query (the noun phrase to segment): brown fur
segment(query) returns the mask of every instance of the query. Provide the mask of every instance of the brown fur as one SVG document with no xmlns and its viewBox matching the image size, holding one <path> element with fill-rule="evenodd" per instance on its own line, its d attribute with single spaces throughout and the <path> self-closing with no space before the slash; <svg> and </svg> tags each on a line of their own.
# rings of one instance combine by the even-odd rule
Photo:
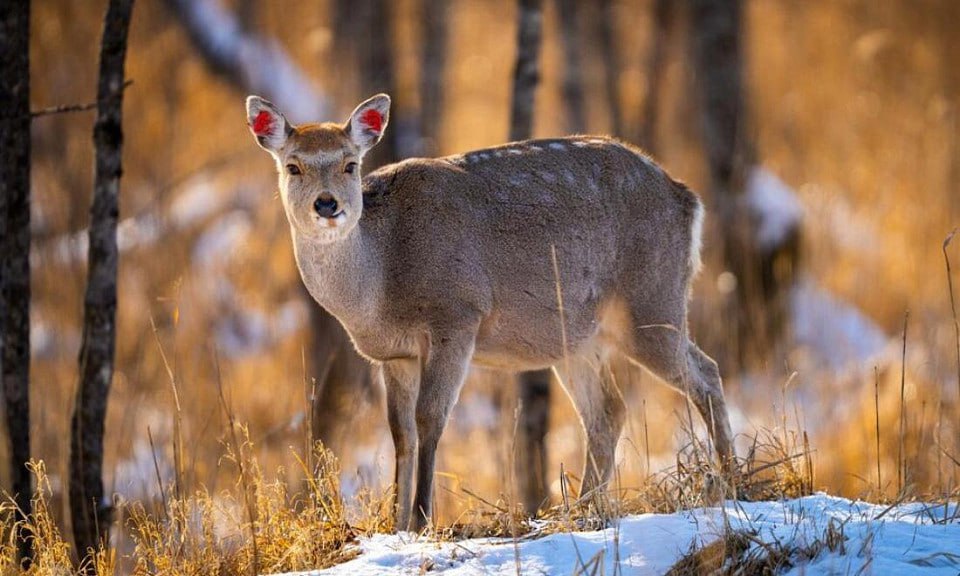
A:
<svg viewBox="0 0 960 576">
<path fill-rule="evenodd" d="M 247 102 L 250 120 L 264 108 L 277 115 L 290 136 L 267 141 L 280 169 L 281 196 L 290 222 L 298 265 L 309 292 L 345 326 L 360 354 L 381 365 L 388 395 L 388 415 L 397 453 L 397 529 L 420 529 L 430 517 L 435 448 L 471 362 L 513 371 L 553 367 L 577 407 L 587 438 L 588 457 L 581 493 L 602 488 L 609 477 L 626 410 L 606 368 L 609 355 L 620 352 L 690 396 L 707 423 L 724 465 L 732 460 L 731 434 L 717 366 L 688 339 L 686 313 L 689 288 L 698 258 L 701 203 L 695 194 L 674 180 L 642 152 L 608 137 L 578 137 L 525 141 L 438 159 L 412 159 L 383 168 L 363 178 L 342 173 L 347 163 L 358 160 L 383 135 L 362 131 L 357 118 L 372 106 L 388 118 L 389 99 L 381 94 L 360 105 L 345 125 L 306 125 L 292 130 L 271 104 L 253 97 Z M 311 205 L 320 194 L 333 196 L 344 211 L 333 221 L 317 217 Z M 303 175 L 289 176 L 283 171 L 289 161 L 302 165 Z"/>
</svg>

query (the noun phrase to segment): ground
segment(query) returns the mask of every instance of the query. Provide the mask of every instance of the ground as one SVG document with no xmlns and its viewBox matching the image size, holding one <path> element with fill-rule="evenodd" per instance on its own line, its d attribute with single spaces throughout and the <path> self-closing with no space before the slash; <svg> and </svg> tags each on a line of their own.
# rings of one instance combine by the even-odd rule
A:
<svg viewBox="0 0 960 576">
<path fill-rule="evenodd" d="M 738 558 L 758 560 L 772 552 L 786 554 L 792 567 L 782 564 L 787 574 L 957 575 L 960 571 L 960 523 L 956 507 L 915 503 L 896 506 L 882 506 L 819 494 L 798 499 L 755 503 L 728 501 L 721 507 L 700 509 L 669 514 L 648 514 L 625 517 L 601 532 L 555 533 L 542 538 L 482 539 L 442 542 L 409 534 L 375 536 L 361 540 L 358 558 L 326 570 L 299 574 L 389 575 L 429 573 L 456 575 L 493 574 L 530 574 L 569 575 L 578 573 L 640 575 L 663 574 L 694 549 L 709 550 L 709 544 L 742 533 L 749 548 Z"/>
</svg>

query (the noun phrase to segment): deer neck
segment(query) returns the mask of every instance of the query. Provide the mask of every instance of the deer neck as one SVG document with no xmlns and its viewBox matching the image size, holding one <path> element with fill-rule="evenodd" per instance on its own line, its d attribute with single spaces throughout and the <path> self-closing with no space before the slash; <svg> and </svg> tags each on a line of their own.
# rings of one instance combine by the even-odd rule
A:
<svg viewBox="0 0 960 576">
<path fill-rule="evenodd" d="M 347 236 L 340 240 L 329 244 L 318 244 L 300 236 L 293 230 L 295 256 L 303 281 L 312 297 L 329 312 L 338 318 L 350 331 L 353 324 L 364 324 L 376 317 L 379 306 L 382 268 L 380 252 L 375 249 L 373 239 L 363 232 L 361 225 L 357 225 Z"/>
</svg>

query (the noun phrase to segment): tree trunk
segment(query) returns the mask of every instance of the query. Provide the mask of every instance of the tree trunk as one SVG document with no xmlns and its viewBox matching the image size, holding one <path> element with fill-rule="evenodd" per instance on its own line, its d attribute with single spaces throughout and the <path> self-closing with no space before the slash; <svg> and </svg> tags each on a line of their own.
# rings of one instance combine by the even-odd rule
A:
<svg viewBox="0 0 960 576">
<path fill-rule="evenodd" d="M 525 372 L 519 376 L 520 402 L 520 421 L 517 429 L 515 470 L 520 490 L 520 496 L 527 513 L 533 516 L 548 497 L 545 438 L 548 423 L 550 396 L 550 371 Z M 542 0 L 520 0 L 518 7 L 518 24 L 517 51 L 511 107 L 510 140 L 525 140 L 532 136 L 535 90 L 539 80 L 539 56 L 542 32 Z"/>
<path fill-rule="evenodd" d="M 520 486 L 520 495 L 525 512 L 533 517 L 541 507 L 548 504 L 549 494 L 548 456 L 546 446 L 546 436 L 548 431 L 551 393 L 551 370 L 540 370 L 520 373 L 519 378 L 519 397 L 520 405 L 516 444 L 517 448 L 517 478 Z"/>
<path fill-rule="evenodd" d="M 394 48 L 392 22 L 394 7 L 392 0 L 362 0 L 354 3 L 354 17 L 358 19 L 360 32 L 352 38 L 358 48 L 361 98 L 365 98 L 381 92 L 389 94 L 393 99 L 393 108 L 397 109 L 398 101 L 393 63 L 393 52 Z M 391 128 L 380 143 L 368 153 L 364 160 L 363 172 L 368 173 L 378 167 L 391 163 L 409 155 L 411 143 L 416 137 L 410 137 L 409 126 L 401 115 L 391 113 Z"/>
<path fill-rule="evenodd" d="M 621 63 L 618 48 L 615 37 L 616 25 L 613 0 L 600 0 L 599 14 L 598 33 L 603 63 L 604 81 L 610 120 L 611 124 L 610 133 L 616 136 L 621 136 L 624 130 L 620 100 L 619 79 L 621 68 Z"/>
<path fill-rule="evenodd" d="M 439 128 L 441 124 L 444 102 L 443 82 L 446 64 L 447 24 L 447 15 L 449 3 L 447 0 L 421 0 L 421 21 L 424 27 L 421 60 L 422 65 L 421 72 L 420 140 L 419 153 L 425 156 L 436 156 L 439 151 Z"/>
<path fill-rule="evenodd" d="M 239 24 L 237 17 L 214 0 L 164 0 L 171 12 L 186 30 L 192 42 L 210 69 L 224 78 L 242 92 L 258 92 L 285 110 L 292 111 L 296 122 L 323 119 L 330 112 L 326 97 L 315 89 L 313 83 L 288 55 L 273 42 L 251 32 L 255 27 L 252 23 L 245 29 Z M 311 426 L 313 439 L 332 447 L 338 429 L 349 417 L 343 399 L 365 392 L 369 394 L 374 390 L 369 366 L 355 351 L 343 327 L 309 296 L 304 288 L 303 295 L 310 310 L 311 328 L 310 351 L 307 368 L 312 376 Z M 335 34 L 338 50 L 352 50 L 361 17 L 353 8 L 354 1 L 339 0 L 334 4 Z M 215 30 L 235 30 L 231 42 L 219 42 Z M 331 357 L 330 350 L 340 350 Z"/>
<path fill-rule="evenodd" d="M 26 465 L 30 458 L 30 420 L 29 387 L 30 339 L 29 311 L 31 290 L 29 261 L 30 245 L 30 166 L 31 152 L 29 94 L 29 47 L 30 1 L 7 2 L 0 20 L 0 258 L 0 353 L 0 371 L 2 375 L 6 414 L 11 445 L 10 464 L 14 500 L 18 507 L 16 518 L 22 522 L 31 511 L 32 479 Z M 20 533 L 16 541 L 21 558 L 29 563 L 32 553 L 31 544 Z"/>
<path fill-rule="evenodd" d="M 671 0 L 654 0 L 653 20 L 651 34 L 652 38 L 647 66 L 647 90 L 640 130 L 637 140 L 652 155 L 657 155 L 657 147 L 656 136 L 660 103 L 660 98 L 665 68 L 667 46 L 673 19 L 673 4 Z"/>
<path fill-rule="evenodd" d="M 559 16 L 564 59 L 563 95 L 567 130 L 570 133 L 580 134 L 586 131 L 586 115 L 583 86 L 581 39 L 578 24 L 577 0 L 556 0 Z"/>
<path fill-rule="evenodd" d="M 259 94 L 273 101 L 295 122 L 317 121 L 330 113 L 327 99 L 280 46 L 275 42 L 260 36 L 245 27 L 235 14 L 226 9 L 216 0 L 163 0 L 170 12 L 182 26 L 209 69 L 245 92 Z"/>
<path fill-rule="evenodd" d="M 93 200 L 89 230 L 88 271 L 87 289 L 84 301 L 84 326 L 79 359 L 80 381 L 71 424 L 70 485 L 70 505 L 76 549 L 80 557 L 106 541 L 111 521 L 111 507 L 105 497 L 102 476 L 104 427 L 108 396 L 113 374 L 116 327 L 118 250 L 116 237 L 119 208 L 119 184 L 121 175 L 122 109 L 125 57 L 133 0 L 111 0 L 106 13 L 101 46 L 96 118 L 93 137 L 96 153 Z"/>
<path fill-rule="evenodd" d="M 539 59 L 542 31 L 542 0 L 519 0 L 518 11 L 517 55 L 514 71 L 513 95 L 511 109 L 510 141 L 529 139 L 532 133 L 535 95 L 535 90 L 540 78 Z"/>
<path fill-rule="evenodd" d="M 788 320 L 789 290 L 799 264 L 799 220 L 792 222 L 775 246 L 761 246 L 757 233 L 761 220 L 770 216 L 744 196 L 748 168 L 754 165 L 755 153 L 747 128 L 741 40 L 743 15 L 741 0 L 690 0 L 694 62 L 703 112 L 703 138 L 711 176 L 711 193 L 718 217 L 725 265 L 736 280 L 730 304 L 735 349 L 726 356 L 742 368 L 763 364 L 771 359 L 785 333 Z"/>
<path fill-rule="evenodd" d="M 331 448 L 339 446 L 342 433 L 361 405 L 372 402 L 377 390 L 369 362 L 360 357 L 339 321 L 312 300 L 310 306 L 311 342 L 311 356 L 308 367 L 314 382 L 311 422 L 312 438 Z"/>
</svg>

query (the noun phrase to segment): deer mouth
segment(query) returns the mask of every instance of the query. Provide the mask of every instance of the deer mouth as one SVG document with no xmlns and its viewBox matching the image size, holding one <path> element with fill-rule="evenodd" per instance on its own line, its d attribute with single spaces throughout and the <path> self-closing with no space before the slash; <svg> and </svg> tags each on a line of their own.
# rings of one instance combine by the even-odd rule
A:
<svg viewBox="0 0 960 576">
<path fill-rule="evenodd" d="M 317 220 L 320 226 L 324 228 L 336 228 L 346 221 L 346 212 L 342 209 L 329 216 L 317 216 Z"/>
</svg>

